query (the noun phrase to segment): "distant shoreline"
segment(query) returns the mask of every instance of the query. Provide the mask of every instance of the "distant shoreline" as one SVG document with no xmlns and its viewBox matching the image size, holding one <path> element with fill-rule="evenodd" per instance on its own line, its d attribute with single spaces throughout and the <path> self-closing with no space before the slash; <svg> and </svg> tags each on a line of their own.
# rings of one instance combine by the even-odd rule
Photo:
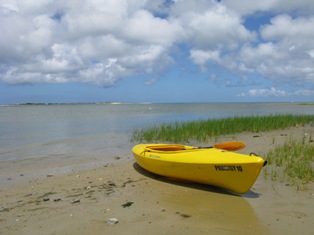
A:
<svg viewBox="0 0 314 235">
<path fill-rule="evenodd" d="M 84 102 L 66 103 L 45 103 L 27 102 L 29 103 L 25 103 L 7 104 L 0 104 L 0 106 L 40 106 L 57 105 L 82 105 L 99 104 L 130 104 L 132 103 L 124 102 Z"/>
<path fill-rule="evenodd" d="M 179 103 L 181 102 L 175 103 L 168 103 L 140 102 L 119 102 L 105 101 L 103 102 L 72 102 L 66 103 L 68 102 L 63 103 L 55 102 L 50 103 L 40 102 L 28 102 L 24 103 L 4 104 L 0 104 L 0 106 L 39 106 L 60 105 L 94 105 L 119 104 L 195 104 L 202 103 L 207 104 L 205 103 L 212 104 L 219 104 L 220 102 L 189 102 Z M 240 103 L 238 104 L 247 103 L 254 103 L 258 104 L 263 103 L 267 103 L 271 104 L 272 103 L 277 104 L 275 103 L 286 104 L 307 105 L 314 105 L 314 102 L 221 102 L 221 105 L 222 104 L 231 103 L 229 104 L 236 103 L 234 104 Z"/>
</svg>

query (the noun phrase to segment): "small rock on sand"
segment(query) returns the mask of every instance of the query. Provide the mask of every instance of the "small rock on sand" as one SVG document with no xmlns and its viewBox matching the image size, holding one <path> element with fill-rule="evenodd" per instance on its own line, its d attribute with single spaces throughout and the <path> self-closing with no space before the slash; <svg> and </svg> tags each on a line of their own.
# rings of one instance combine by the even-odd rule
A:
<svg viewBox="0 0 314 235">
<path fill-rule="evenodd" d="M 107 220 L 107 224 L 113 225 L 117 223 L 118 223 L 118 219 L 116 218 L 110 218 Z"/>
</svg>

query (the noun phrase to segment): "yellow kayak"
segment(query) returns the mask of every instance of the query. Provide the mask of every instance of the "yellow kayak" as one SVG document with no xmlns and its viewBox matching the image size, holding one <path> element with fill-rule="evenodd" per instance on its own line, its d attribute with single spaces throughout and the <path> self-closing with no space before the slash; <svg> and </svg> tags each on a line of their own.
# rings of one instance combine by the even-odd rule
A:
<svg viewBox="0 0 314 235">
<path fill-rule="evenodd" d="M 241 194 L 249 191 L 256 180 L 263 166 L 268 162 L 259 156 L 242 154 L 237 153 L 223 149 L 213 148 L 201 148 L 176 144 L 137 144 L 132 149 L 136 162 L 143 168 L 148 171 L 159 175 L 216 186 Z"/>
</svg>

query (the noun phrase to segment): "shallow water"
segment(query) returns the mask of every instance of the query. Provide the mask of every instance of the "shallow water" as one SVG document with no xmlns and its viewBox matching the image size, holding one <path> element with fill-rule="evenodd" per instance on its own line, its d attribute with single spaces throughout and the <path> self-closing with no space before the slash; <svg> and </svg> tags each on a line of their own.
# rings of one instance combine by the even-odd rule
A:
<svg viewBox="0 0 314 235">
<path fill-rule="evenodd" d="M 165 122 L 220 118 L 234 116 L 280 114 L 286 113 L 299 114 L 314 114 L 314 105 L 303 105 L 291 103 L 213 103 L 181 104 L 148 104 L 87 104 L 65 105 L 24 105 L 0 106 L 0 159 L 1 181 L 5 181 L 18 175 L 26 175 L 29 171 L 40 175 L 41 171 L 46 173 L 48 168 L 54 172 L 71 170 L 73 166 L 80 167 L 102 163 L 110 163 L 118 157 L 123 159 L 132 157 L 130 150 L 133 144 L 130 140 L 131 134 L 134 129 L 143 128 Z"/>
</svg>

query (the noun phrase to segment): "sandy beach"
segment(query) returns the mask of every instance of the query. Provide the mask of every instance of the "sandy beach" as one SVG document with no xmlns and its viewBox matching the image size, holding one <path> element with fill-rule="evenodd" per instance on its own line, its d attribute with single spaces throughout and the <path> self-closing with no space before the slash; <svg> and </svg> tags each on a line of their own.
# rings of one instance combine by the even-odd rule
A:
<svg viewBox="0 0 314 235">
<path fill-rule="evenodd" d="M 111 156 L 116 159 L 109 163 L 97 166 L 92 169 L 79 170 L 66 174 L 45 176 L 21 181 L 2 187 L 0 195 L 1 204 L 0 209 L 0 234 L 133 234 L 278 234 L 313 234 L 314 228 L 314 186 L 313 182 L 308 185 L 308 189 L 300 191 L 294 185 L 282 180 L 273 181 L 262 172 L 250 191 L 242 195 L 236 195 L 219 188 L 198 184 L 176 181 L 151 174 L 141 169 L 135 162 L 131 150 L 124 154 L 128 157 L 119 158 Z M 245 133 L 236 135 L 237 140 L 245 142 L 247 147 L 240 152 L 245 153 L 254 152 L 262 156 L 270 149 L 292 137 L 298 139 L 309 136 L 314 134 L 314 127 L 307 126 L 291 128 L 264 133 Z M 235 136 L 227 136 L 219 138 L 218 142 L 232 140 Z M 210 145 L 215 142 L 205 143 Z"/>
</svg>

